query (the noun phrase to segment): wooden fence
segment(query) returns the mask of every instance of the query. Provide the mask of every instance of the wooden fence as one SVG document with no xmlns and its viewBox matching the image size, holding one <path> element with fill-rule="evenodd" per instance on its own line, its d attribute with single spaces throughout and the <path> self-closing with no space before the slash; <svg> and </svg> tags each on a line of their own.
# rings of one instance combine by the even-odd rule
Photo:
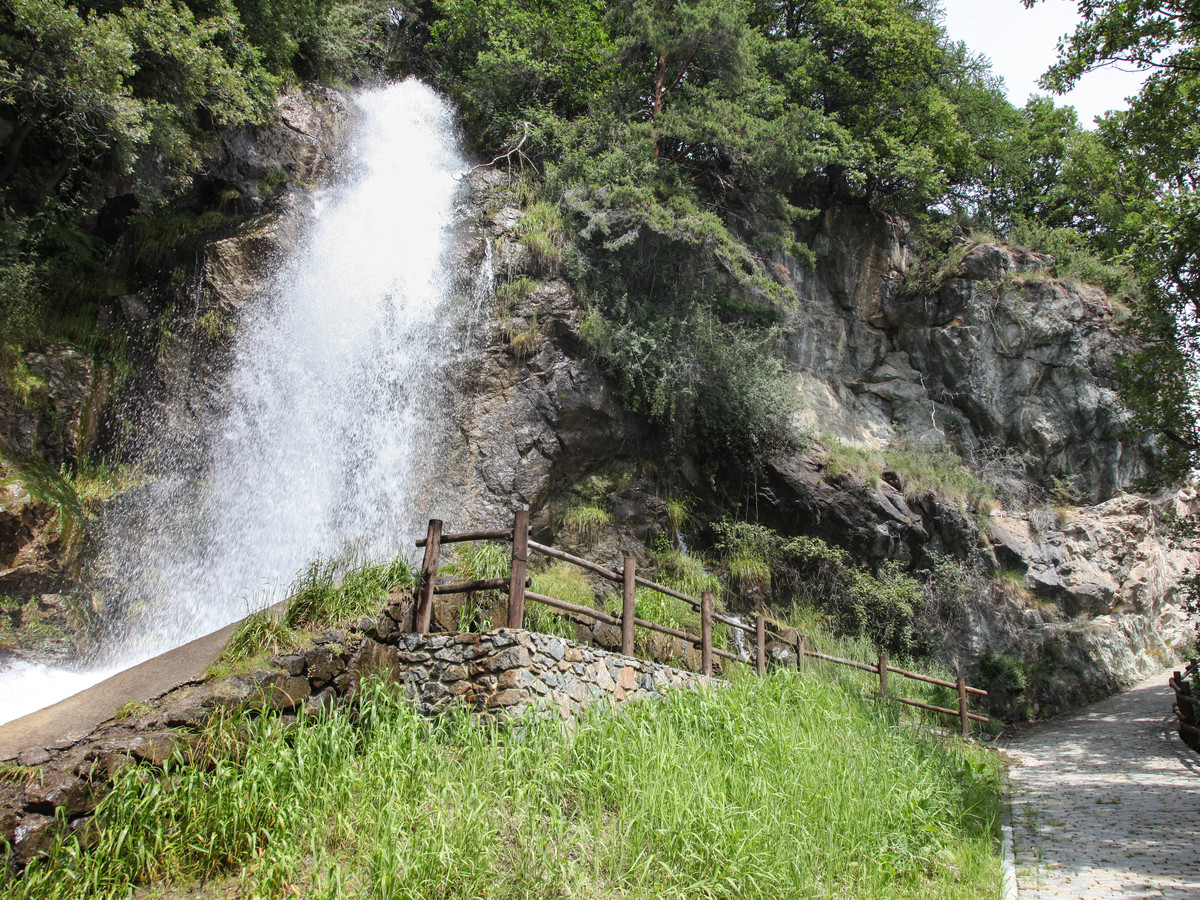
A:
<svg viewBox="0 0 1200 900">
<path fill-rule="evenodd" d="M 1200 700 L 1193 695 L 1192 686 L 1189 680 L 1200 666 L 1200 660 L 1194 659 L 1185 667 L 1184 672 L 1174 671 L 1168 683 L 1175 692 L 1175 702 L 1173 707 L 1180 737 L 1193 750 L 1200 752 Z"/>
<path fill-rule="evenodd" d="M 529 539 L 529 510 L 518 510 L 512 528 L 445 534 L 442 520 L 430 520 L 426 537 L 415 544 L 425 550 L 416 597 L 413 629 L 418 633 L 429 632 L 434 596 L 490 590 L 507 592 L 507 628 L 523 629 L 526 600 L 540 603 L 578 620 L 599 621 L 621 628 L 621 654 L 633 657 L 635 627 L 677 638 L 701 649 L 701 674 L 712 676 L 714 656 L 741 663 L 741 657 L 713 645 L 713 626 L 718 622 L 754 636 L 753 666 L 758 675 L 766 674 L 766 644 L 768 619 L 757 613 L 752 626 L 714 611 L 712 592 L 703 591 L 698 599 L 637 575 L 635 558 L 626 556 L 621 570 L 614 570 Z M 989 717 L 969 711 L 968 696 L 987 697 L 987 691 L 967 685 L 961 676 L 954 683 L 891 666 L 882 652 L 876 665 L 845 659 L 808 649 L 803 638 L 795 644 L 798 667 L 810 658 L 876 673 L 879 678 L 879 696 L 907 705 L 959 718 L 962 736 L 970 735 L 970 721 L 987 722 Z M 622 610 L 618 616 L 529 591 L 528 565 L 530 552 L 571 564 L 622 586 Z M 437 576 L 442 545 L 476 541 L 502 541 L 511 544 L 510 577 L 437 584 Z M 635 591 L 640 586 L 686 602 L 700 613 L 700 636 L 635 617 Z M 957 710 L 889 694 L 889 673 L 958 690 Z M 784 627 L 770 621 L 778 633 Z"/>
</svg>

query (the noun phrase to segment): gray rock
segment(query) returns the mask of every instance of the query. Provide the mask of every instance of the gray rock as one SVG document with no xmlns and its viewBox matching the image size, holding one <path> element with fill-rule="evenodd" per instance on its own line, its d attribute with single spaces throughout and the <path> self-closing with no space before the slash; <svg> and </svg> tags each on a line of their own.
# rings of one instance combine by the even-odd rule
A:
<svg viewBox="0 0 1200 900">
<path fill-rule="evenodd" d="M 306 678 L 288 675 L 282 672 L 270 671 L 238 676 L 233 679 L 252 687 L 245 701 L 248 705 L 278 712 L 293 710 L 304 702 L 311 694 L 310 680 Z"/>
</svg>

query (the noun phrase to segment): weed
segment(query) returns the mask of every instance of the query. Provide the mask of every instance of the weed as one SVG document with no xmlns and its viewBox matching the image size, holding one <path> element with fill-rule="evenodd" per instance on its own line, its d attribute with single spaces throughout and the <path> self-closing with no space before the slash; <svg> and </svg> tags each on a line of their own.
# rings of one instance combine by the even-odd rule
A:
<svg viewBox="0 0 1200 900">
<path fill-rule="evenodd" d="M 583 607 L 596 607 L 595 593 L 585 577 L 577 567 L 564 563 L 556 562 L 543 571 L 532 574 L 532 591 Z M 526 627 L 530 630 L 574 639 L 574 629 L 568 618 L 539 603 L 533 602 L 526 605 Z"/>
<path fill-rule="evenodd" d="M 221 343 L 229 340 L 233 335 L 235 330 L 232 324 L 224 318 L 220 310 L 216 309 L 211 309 L 196 319 L 194 326 L 197 333 L 212 343 Z"/>
<path fill-rule="evenodd" d="M 546 341 L 546 337 L 539 328 L 536 313 L 531 315 L 526 326 L 520 329 L 516 325 L 516 320 L 510 319 L 505 320 L 503 327 L 505 337 L 513 354 L 519 362 L 528 359 L 536 354 L 542 347 Z"/>
<path fill-rule="evenodd" d="M 106 457 L 87 457 L 81 459 L 72 471 L 64 468 L 60 473 L 70 484 L 83 505 L 90 510 L 118 495 L 150 482 L 153 478 L 140 466 L 117 463 Z"/>
<path fill-rule="evenodd" d="M 1011 569 L 1002 569 L 993 580 L 993 584 L 1002 596 L 1010 600 L 1026 604 L 1032 601 L 1032 593 L 1025 583 L 1025 574 L 1019 570 Z"/>
<path fill-rule="evenodd" d="M 19 360 L 11 367 L 6 367 L 4 371 L 4 379 L 10 389 L 24 407 L 29 408 L 43 405 L 49 399 L 49 388 L 45 379 L 33 372 L 23 360 Z"/>
<path fill-rule="evenodd" d="M 124 703 L 116 709 L 112 717 L 117 721 L 121 721 L 142 716 L 150 712 L 153 708 L 145 702 L 131 700 Z"/>
<path fill-rule="evenodd" d="M 656 555 L 657 569 L 655 576 L 659 582 L 680 592 L 696 598 L 704 591 L 712 592 L 716 598 L 722 595 L 720 578 L 711 572 L 705 560 L 701 557 L 673 550 L 669 550 Z"/>
<path fill-rule="evenodd" d="M 565 259 L 567 236 L 564 219 L 558 205 L 545 201 L 536 201 L 528 206 L 518 228 L 519 241 L 528 249 L 533 265 L 540 274 L 556 277 Z"/>
<path fill-rule="evenodd" d="M 42 768 L 36 765 L 31 766 L 13 763 L 0 764 L 0 782 L 6 782 L 23 785 L 29 785 L 40 780 L 42 776 Z"/>
<path fill-rule="evenodd" d="M 1026 688 L 1028 681 L 1026 667 L 1020 659 L 1004 653 L 997 653 L 990 647 L 985 650 L 980 662 L 980 671 L 984 677 L 999 684 L 1006 690 L 1013 693 L 1018 693 Z"/>
<path fill-rule="evenodd" d="M 351 621 L 360 617 L 378 612 L 388 594 L 403 588 L 413 589 L 415 573 L 407 561 L 400 557 L 381 563 L 356 565 L 354 560 L 346 556 L 327 559 L 319 558 L 310 563 L 293 585 L 283 622 L 289 628 L 317 629 Z"/>
<path fill-rule="evenodd" d="M 581 543 L 591 545 L 599 536 L 601 531 L 613 522 L 611 514 L 600 506 L 589 503 L 578 503 L 567 508 L 563 515 L 563 529 L 568 538 Z"/>
<path fill-rule="evenodd" d="M 976 510 L 988 509 L 995 498 L 991 486 L 970 470 L 959 455 L 948 445 L 913 444 L 899 439 L 885 449 L 878 450 L 861 445 L 848 444 L 835 437 L 827 436 L 820 441 L 827 448 L 824 463 L 827 477 L 851 471 L 873 484 L 880 484 L 884 472 L 891 470 L 901 477 L 906 497 L 914 499 L 930 491 L 945 500 Z"/>
<path fill-rule="evenodd" d="M 503 282 L 496 287 L 496 299 L 500 313 L 507 316 L 514 307 L 533 295 L 540 283 L 535 279 L 525 275 Z"/>
<path fill-rule="evenodd" d="M 82 532 L 90 514 L 70 481 L 39 457 L 33 456 L 23 460 L 0 456 L 0 487 L 19 486 L 35 503 L 42 503 L 54 508 L 59 518 L 60 539 L 69 547 Z"/>
<path fill-rule="evenodd" d="M 255 612 L 243 619 L 229 639 L 216 661 L 218 665 L 232 666 L 259 655 L 276 655 L 295 647 L 299 641 L 299 636 L 295 630 L 282 622 L 271 611 L 263 609 Z"/>
<path fill-rule="evenodd" d="M 672 538 L 678 540 L 684 529 L 692 524 L 694 519 L 691 509 L 691 501 L 685 498 L 667 496 L 664 500 L 668 522 Z"/>
</svg>

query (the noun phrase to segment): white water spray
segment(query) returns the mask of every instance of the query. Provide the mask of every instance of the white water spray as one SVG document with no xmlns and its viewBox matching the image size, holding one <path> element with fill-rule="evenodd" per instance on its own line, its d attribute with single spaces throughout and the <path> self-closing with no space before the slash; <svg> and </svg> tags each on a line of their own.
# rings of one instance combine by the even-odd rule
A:
<svg viewBox="0 0 1200 900">
<path fill-rule="evenodd" d="M 127 629 L 87 674 L 92 681 L 220 627 L 275 599 L 308 560 L 350 551 L 372 558 L 390 557 L 408 545 L 429 513 L 432 474 L 420 468 L 439 442 L 436 410 L 428 398 L 437 395 L 457 319 L 444 313 L 449 281 L 443 265 L 459 175 L 464 170 L 449 106 L 426 86 L 411 80 L 361 95 L 363 122 L 354 153 L 354 182 L 323 195 L 311 233 L 301 251 L 283 265 L 270 292 L 247 311 L 234 351 L 231 369 L 215 400 L 221 413 L 205 424 L 191 451 L 159 465 L 163 477 L 115 508 L 107 524 L 99 568 L 114 580 Z M 84 686 L 78 672 L 67 678 L 22 668 L 0 673 L 0 695 L 19 679 L 24 696 L 0 710 L 0 723 L 51 703 Z"/>
</svg>

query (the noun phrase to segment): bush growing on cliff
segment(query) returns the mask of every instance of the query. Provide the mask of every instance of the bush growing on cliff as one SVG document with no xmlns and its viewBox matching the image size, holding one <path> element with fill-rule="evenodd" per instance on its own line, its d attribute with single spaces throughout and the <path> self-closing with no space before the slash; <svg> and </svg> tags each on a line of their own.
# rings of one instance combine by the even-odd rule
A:
<svg viewBox="0 0 1200 900">
<path fill-rule="evenodd" d="M 797 439 L 791 423 L 798 402 L 779 359 L 770 352 L 771 333 L 723 322 L 710 310 L 694 305 L 676 317 L 619 302 L 610 316 L 594 309 L 584 324 L 584 333 L 599 357 L 612 373 L 627 404 L 667 430 L 675 446 L 694 449 L 704 460 L 756 464 L 795 445 Z"/>
<path fill-rule="evenodd" d="M 929 651 L 928 636 L 920 634 L 918 622 L 927 602 L 923 585 L 892 560 L 887 562 L 875 573 L 855 564 L 848 551 L 830 546 L 819 538 L 805 537 L 786 539 L 765 526 L 727 520 L 714 525 L 718 548 L 726 565 L 731 569 L 742 560 L 753 559 L 756 578 L 761 576 L 763 564 L 770 571 L 766 583 L 774 602 L 818 610 L 838 636 L 866 636 L 878 648 L 900 657 L 921 656 Z"/>
</svg>

